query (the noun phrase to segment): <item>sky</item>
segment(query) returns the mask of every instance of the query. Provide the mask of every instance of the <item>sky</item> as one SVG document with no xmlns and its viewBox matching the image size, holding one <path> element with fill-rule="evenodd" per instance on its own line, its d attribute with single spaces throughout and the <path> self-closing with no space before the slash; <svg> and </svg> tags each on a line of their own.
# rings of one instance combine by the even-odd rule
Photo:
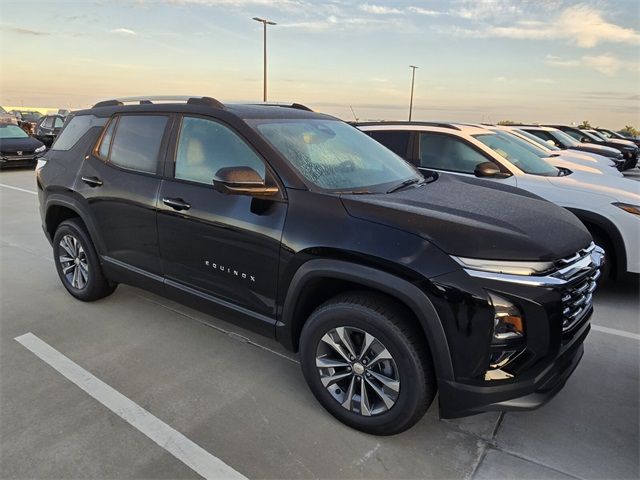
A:
<svg viewBox="0 0 640 480">
<path fill-rule="evenodd" d="M 336 0 L 113 0 L 59 1 L 1 0 L 0 5 L 0 104 L 78 109 L 108 98 L 159 94 L 211 96 L 225 102 L 253 102 L 262 100 L 262 25 L 252 20 L 256 15 L 278 23 L 268 29 L 268 93 L 270 101 L 303 103 L 317 110 L 347 119 L 374 120 L 406 120 L 411 86 L 411 65 L 416 65 L 413 119 L 418 120 L 501 121 L 582 123 L 618 128 L 628 125 L 640 126 L 640 2 L 636 0 L 374 0 L 358 1 Z"/>
</svg>

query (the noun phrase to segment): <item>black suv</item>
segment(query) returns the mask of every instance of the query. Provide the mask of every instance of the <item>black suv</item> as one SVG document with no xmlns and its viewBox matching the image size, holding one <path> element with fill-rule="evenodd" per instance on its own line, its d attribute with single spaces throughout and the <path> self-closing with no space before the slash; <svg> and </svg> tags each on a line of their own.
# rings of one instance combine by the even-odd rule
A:
<svg viewBox="0 0 640 480">
<path fill-rule="evenodd" d="M 53 115 L 47 115 L 40 118 L 35 126 L 33 136 L 43 142 L 47 146 L 51 146 L 51 145 L 63 127 L 65 119 L 62 115 L 55 114 Z"/>
<path fill-rule="evenodd" d="M 564 209 L 519 189 L 444 175 L 422 176 L 409 164 L 355 128 L 335 118 L 310 111 L 302 105 L 228 105 L 206 97 L 170 103 L 107 101 L 77 113 L 68 121 L 36 175 L 44 231 L 52 244 L 56 268 L 64 286 L 74 297 L 87 302 L 111 294 L 120 282 L 141 287 L 277 339 L 288 349 L 300 352 L 303 373 L 314 395 L 329 412 L 349 426 L 383 436 L 404 431 L 421 418 L 439 389 L 440 416 L 450 418 L 491 410 L 535 409 L 559 391 L 582 357 L 602 254 L 578 219 Z"/>
</svg>

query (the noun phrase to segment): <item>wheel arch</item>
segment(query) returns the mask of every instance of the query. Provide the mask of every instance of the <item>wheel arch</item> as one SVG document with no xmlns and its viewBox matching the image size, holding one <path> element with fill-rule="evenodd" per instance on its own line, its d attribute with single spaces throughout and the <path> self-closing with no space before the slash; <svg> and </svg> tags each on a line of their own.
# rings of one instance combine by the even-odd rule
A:
<svg viewBox="0 0 640 480">
<path fill-rule="evenodd" d="M 82 221 L 86 228 L 97 252 L 100 256 L 104 251 L 103 246 L 94 224 L 91 220 L 89 215 L 77 200 L 66 197 L 56 195 L 50 197 L 47 201 L 43 226 L 50 241 L 51 242 L 59 225 L 64 221 L 70 218 L 78 218 Z"/>
<path fill-rule="evenodd" d="M 579 209 L 571 208 L 566 208 L 570 211 L 582 222 L 589 231 L 596 231 L 603 236 L 609 241 L 613 248 L 613 274 L 618 277 L 627 271 L 627 259 L 626 250 L 623 238 L 615 224 L 605 217 L 596 213 Z"/>
<path fill-rule="evenodd" d="M 357 289 L 367 289 L 383 293 L 404 305 L 413 313 L 423 332 L 432 357 L 436 374 L 439 380 L 454 380 L 454 374 L 447 340 L 437 311 L 425 293 L 417 287 L 406 280 L 385 272 L 369 267 L 340 260 L 326 259 L 314 259 L 306 262 L 297 270 L 289 285 L 279 320 L 276 325 L 276 337 L 285 347 L 293 351 L 298 351 L 300 333 L 310 313 L 323 302 L 343 291 Z"/>
</svg>

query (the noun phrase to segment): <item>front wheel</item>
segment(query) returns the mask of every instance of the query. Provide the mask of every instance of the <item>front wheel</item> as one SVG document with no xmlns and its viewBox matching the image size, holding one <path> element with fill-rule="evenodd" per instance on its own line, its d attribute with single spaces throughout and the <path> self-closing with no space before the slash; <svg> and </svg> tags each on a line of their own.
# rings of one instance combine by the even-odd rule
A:
<svg viewBox="0 0 640 480">
<path fill-rule="evenodd" d="M 342 422 L 358 430 L 377 435 L 393 435 L 408 429 L 420 420 L 434 399 L 436 386 L 431 360 L 424 337 L 410 317 L 410 312 L 385 296 L 366 292 L 339 295 L 317 308 L 308 319 L 301 334 L 300 353 L 303 372 L 308 385 L 322 406 Z"/>
</svg>

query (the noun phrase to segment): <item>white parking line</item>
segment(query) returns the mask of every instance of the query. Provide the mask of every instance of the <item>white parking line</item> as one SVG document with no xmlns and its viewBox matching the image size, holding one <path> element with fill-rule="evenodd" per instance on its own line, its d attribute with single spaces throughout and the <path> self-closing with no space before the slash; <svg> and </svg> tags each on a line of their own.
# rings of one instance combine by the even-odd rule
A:
<svg viewBox="0 0 640 480">
<path fill-rule="evenodd" d="M 0 183 L 0 187 L 2 187 L 19 191 L 26 193 L 32 194 L 33 195 L 37 195 L 37 192 L 35 191 L 24 189 L 22 188 L 9 185 Z"/>
<path fill-rule="evenodd" d="M 244 476 L 141 407 L 75 363 L 30 332 L 15 338 L 21 344 L 69 380 L 113 412 L 125 420 L 197 473 L 207 479 L 247 479 Z"/>
<path fill-rule="evenodd" d="M 612 335 L 615 335 L 640 341 L 640 334 L 637 334 L 617 329 L 610 328 L 592 324 L 592 328 L 593 330 Z"/>
</svg>

